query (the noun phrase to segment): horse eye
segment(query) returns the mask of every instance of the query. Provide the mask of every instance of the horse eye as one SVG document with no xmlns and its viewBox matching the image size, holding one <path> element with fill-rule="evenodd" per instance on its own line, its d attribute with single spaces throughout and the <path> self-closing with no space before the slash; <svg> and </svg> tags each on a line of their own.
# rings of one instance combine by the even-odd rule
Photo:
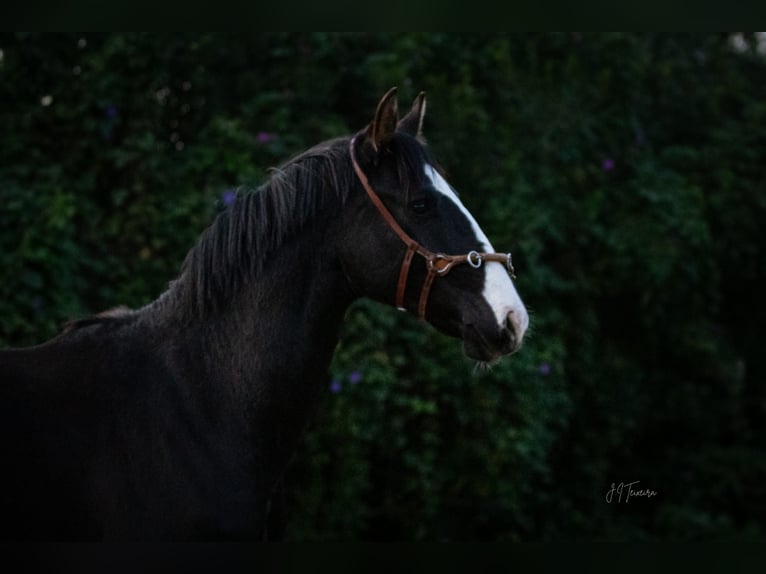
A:
<svg viewBox="0 0 766 574">
<path fill-rule="evenodd" d="M 410 208 L 417 214 L 421 215 L 427 212 L 429 207 L 428 202 L 425 198 L 420 198 L 410 202 Z"/>
</svg>

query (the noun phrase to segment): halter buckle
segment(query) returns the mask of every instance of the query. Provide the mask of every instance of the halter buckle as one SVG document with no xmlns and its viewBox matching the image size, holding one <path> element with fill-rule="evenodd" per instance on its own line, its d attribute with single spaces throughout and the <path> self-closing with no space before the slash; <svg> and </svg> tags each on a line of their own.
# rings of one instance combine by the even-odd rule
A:
<svg viewBox="0 0 766 574">
<path fill-rule="evenodd" d="M 450 270 L 454 263 L 454 259 L 450 256 L 438 253 L 427 259 L 427 263 L 429 271 L 438 275 L 445 275 Z"/>
</svg>

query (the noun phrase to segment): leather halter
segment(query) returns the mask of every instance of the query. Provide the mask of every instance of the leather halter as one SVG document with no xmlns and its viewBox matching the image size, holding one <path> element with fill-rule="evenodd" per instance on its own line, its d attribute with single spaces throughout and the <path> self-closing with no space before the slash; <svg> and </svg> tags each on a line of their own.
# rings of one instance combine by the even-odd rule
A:
<svg viewBox="0 0 766 574">
<path fill-rule="evenodd" d="M 407 247 L 400 271 L 397 287 L 395 304 L 398 309 L 405 310 L 404 299 L 409 272 L 412 261 L 416 252 L 426 260 L 427 275 L 423 283 L 419 299 L 417 314 L 420 319 L 424 319 L 427 302 L 433 282 L 436 276 L 443 277 L 454 267 L 461 264 L 467 264 L 476 269 L 480 268 L 483 262 L 492 261 L 504 264 L 512 279 L 516 278 L 512 260 L 511 253 L 480 253 L 476 251 L 471 251 L 463 255 L 448 255 L 441 253 L 435 253 L 422 246 L 405 232 L 371 186 L 365 174 L 357 162 L 355 154 L 355 147 L 356 135 L 350 141 L 350 154 L 354 169 L 362 185 L 370 199 L 390 228 L 394 231 Z"/>
</svg>

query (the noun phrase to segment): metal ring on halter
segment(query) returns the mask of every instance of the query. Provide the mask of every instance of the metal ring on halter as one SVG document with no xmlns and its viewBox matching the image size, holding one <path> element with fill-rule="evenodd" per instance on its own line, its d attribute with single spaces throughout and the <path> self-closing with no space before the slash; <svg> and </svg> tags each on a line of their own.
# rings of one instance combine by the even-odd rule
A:
<svg viewBox="0 0 766 574">
<path fill-rule="evenodd" d="M 480 254 L 476 251 L 470 251 L 467 255 L 467 261 L 473 268 L 477 268 L 481 267 L 482 263 L 482 258 Z M 474 262 L 474 257 L 476 258 L 476 262 Z"/>
</svg>

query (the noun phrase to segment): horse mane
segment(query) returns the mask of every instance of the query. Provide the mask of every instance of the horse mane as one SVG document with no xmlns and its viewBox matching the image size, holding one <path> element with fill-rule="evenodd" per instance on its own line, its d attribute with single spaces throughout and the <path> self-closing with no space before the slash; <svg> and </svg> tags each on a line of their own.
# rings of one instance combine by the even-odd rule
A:
<svg viewBox="0 0 766 574">
<path fill-rule="evenodd" d="M 184 295 L 200 314 L 204 315 L 219 308 L 243 283 L 256 278 L 274 253 L 285 241 L 316 220 L 317 216 L 343 206 L 353 185 L 353 171 L 348 159 L 347 140 L 341 138 L 320 143 L 272 170 L 269 179 L 262 185 L 254 189 L 240 188 L 231 203 L 202 234 L 183 262 L 179 278 L 173 283 L 183 283 L 186 291 Z"/>
<path fill-rule="evenodd" d="M 256 278 L 275 251 L 287 240 L 309 224 L 316 222 L 318 215 L 337 211 L 343 207 L 357 182 L 348 151 L 349 137 L 326 140 L 271 170 L 269 180 L 255 189 L 239 188 L 233 201 L 202 234 L 197 243 L 188 253 L 182 265 L 179 277 L 170 283 L 169 288 L 159 299 L 147 306 L 185 303 L 193 308 L 193 315 L 207 316 L 220 308 L 243 284 Z M 422 183 L 422 161 L 433 162 L 427 149 L 413 137 L 397 132 L 391 143 L 399 179 L 407 196 L 411 187 Z M 136 313 L 121 309 L 119 314 L 104 313 L 68 323 L 66 331 L 128 316 Z"/>
</svg>

